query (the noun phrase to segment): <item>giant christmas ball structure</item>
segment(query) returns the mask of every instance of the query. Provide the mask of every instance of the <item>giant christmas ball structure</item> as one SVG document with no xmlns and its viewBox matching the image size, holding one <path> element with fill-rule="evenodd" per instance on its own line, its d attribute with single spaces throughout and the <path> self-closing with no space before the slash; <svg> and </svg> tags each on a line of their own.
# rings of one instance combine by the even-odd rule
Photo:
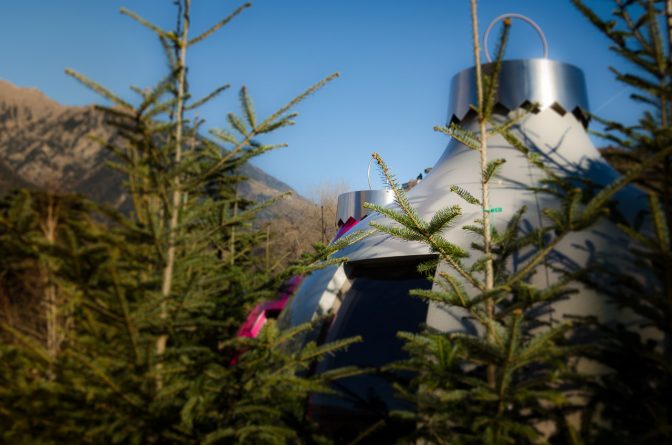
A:
<svg viewBox="0 0 672 445">
<path fill-rule="evenodd" d="M 416 271 L 417 265 L 433 257 L 427 246 L 377 233 L 337 253 L 350 261 L 309 292 L 299 292 L 289 306 L 309 310 L 310 297 L 330 289 L 339 301 L 332 320 L 318 340 L 326 342 L 361 335 L 365 341 L 319 363 L 316 373 L 349 365 L 378 369 L 391 362 L 405 357 L 397 331 L 417 331 L 423 324 L 444 331 L 479 332 L 464 314 L 455 308 L 441 307 L 407 295 L 411 289 L 431 289 L 432 283 Z M 499 81 L 494 117 L 502 122 L 519 113 L 525 113 L 512 129 L 513 133 L 557 175 L 566 178 L 579 178 L 600 185 L 609 184 L 620 176 L 602 157 L 587 133 L 589 118 L 585 79 L 581 70 L 569 64 L 547 59 L 503 60 Z M 450 188 L 456 185 L 480 197 L 480 173 L 479 153 L 452 139 L 428 176 L 406 195 L 422 219 L 429 220 L 440 209 L 460 204 L 463 213 L 456 227 L 443 233 L 447 240 L 469 250 L 473 238 L 459 227 L 480 218 L 480 207 L 466 205 Z M 386 416 L 390 410 L 409 407 L 395 397 L 390 380 L 410 377 L 380 372 L 340 380 L 333 386 L 344 396 L 313 395 L 309 402 L 309 414 L 334 434 L 360 431 Z M 537 193 L 533 188 L 545 175 L 501 136 L 495 135 L 488 140 L 489 159 L 506 159 L 496 180 L 491 182 L 490 204 L 501 212 L 492 214 L 492 222 L 499 230 L 504 228 L 514 212 L 526 205 L 524 225 L 537 228 L 544 224 L 542 208 L 559 208 L 560 200 L 550 195 Z M 597 261 L 604 267 L 621 268 L 629 256 L 629 240 L 610 222 L 604 218 L 592 227 L 565 237 L 553 250 L 531 283 L 546 288 L 558 279 L 560 271 L 577 270 Z M 604 293 L 577 284 L 579 292 L 546 308 L 543 316 L 550 323 L 559 322 L 569 316 L 594 316 L 603 320 L 620 320 L 629 316 L 610 304 Z M 452 82 L 448 119 L 477 134 L 478 121 L 470 106 L 476 102 L 474 67 L 456 74 Z M 643 207 L 645 194 L 630 185 L 617 194 L 618 207 L 623 215 L 635 216 Z M 371 214 L 351 230 L 370 230 L 370 222 L 392 223 L 380 214 Z M 509 266 L 514 270 L 525 261 L 522 257 Z M 486 74 L 493 71 L 493 63 L 482 67 Z M 439 264 L 437 270 L 448 270 L 446 266 Z M 526 111 L 534 103 L 534 110 Z"/>
</svg>

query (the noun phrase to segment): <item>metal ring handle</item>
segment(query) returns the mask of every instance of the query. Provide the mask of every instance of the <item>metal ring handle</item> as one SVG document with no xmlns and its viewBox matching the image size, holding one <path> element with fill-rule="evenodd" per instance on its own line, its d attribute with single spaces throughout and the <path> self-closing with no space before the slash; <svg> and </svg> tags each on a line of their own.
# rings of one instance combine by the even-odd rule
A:
<svg viewBox="0 0 672 445">
<path fill-rule="evenodd" d="M 368 164 L 367 173 L 367 177 L 368 181 L 369 189 L 372 190 L 371 183 L 371 165 L 375 158 L 372 156 Z"/>
<path fill-rule="evenodd" d="M 495 24 L 499 21 L 508 18 L 515 18 L 525 22 L 532 26 L 539 36 L 542 42 L 543 48 L 543 58 L 548 58 L 548 45 L 544 34 L 540 27 L 531 19 L 523 15 L 515 13 L 506 13 L 495 18 L 488 26 L 484 34 L 483 41 L 484 52 L 488 63 L 492 62 L 492 60 L 488 48 L 488 38 L 491 31 Z"/>
</svg>

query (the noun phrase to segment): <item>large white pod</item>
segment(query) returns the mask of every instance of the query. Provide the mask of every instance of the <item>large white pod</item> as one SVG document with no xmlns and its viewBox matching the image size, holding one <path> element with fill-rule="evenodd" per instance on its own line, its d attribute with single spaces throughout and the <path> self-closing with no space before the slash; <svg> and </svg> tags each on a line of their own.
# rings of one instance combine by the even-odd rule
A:
<svg viewBox="0 0 672 445">
<path fill-rule="evenodd" d="M 396 331 L 413 331 L 423 322 L 442 330 L 474 330 L 469 321 L 456 309 L 427 304 L 408 296 L 408 290 L 432 286 L 414 270 L 420 262 L 433 256 L 424 244 L 402 241 L 381 233 L 369 237 L 339 253 L 349 259 L 345 274 L 342 303 L 326 336 L 326 342 L 361 334 L 364 342 L 319 364 L 317 373 L 348 365 L 377 368 L 404 356 L 400 349 L 402 343 L 395 337 Z M 502 121 L 536 103 L 537 109 L 521 118 L 512 131 L 531 150 L 538 154 L 547 168 L 566 178 L 577 177 L 601 186 L 613 181 L 620 176 L 600 155 L 586 132 L 588 107 L 584 77 L 579 68 L 563 63 L 544 59 L 503 61 L 495 113 Z M 408 193 L 408 198 L 423 219 L 429 220 L 438 210 L 458 204 L 464 210 L 456 227 L 443 234 L 448 240 L 469 250 L 474 237 L 460 228 L 480 217 L 480 208 L 467 204 L 450 189 L 456 185 L 480 197 L 480 169 L 479 154 L 452 139 L 427 177 Z M 518 209 L 527 206 L 523 224 L 531 228 L 547 224 L 543 219 L 542 209 L 559 207 L 559 199 L 530 189 L 545 175 L 502 137 L 494 136 L 489 141 L 489 159 L 502 158 L 506 160 L 497 178 L 491 181 L 490 205 L 503 211 L 492 214 L 495 226 L 502 229 Z M 384 417 L 387 410 L 403 407 L 404 403 L 395 399 L 387 375 L 381 373 L 341 380 L 336 387 L 347 397 L 312 396 L 309 410 L 315 418 L 335 431 L 355 430 Z M 598 262 L 604 267 L 622 268 L 628 255 L 628 239 L 609 221 L 603 220 L 587 230 L 571 234 L 555 247 L 540 270 L 532 279 L 534 284 L 544 287 L 557 280 L 557 270 L 573 271 Z M 605 319 L 622 319 L 626 316 L 610 305 L 604 295 L 592 289 L 580 288 L 580 293 L 542 309 L 547 321 L 558 321 L 569 315 L 590 315 Z M 448 118 L 476 133 L 478 125 L 469 105 L 475 102 L 474 68 L 458 73 L 453 80 Z M 645 195 L 632 186 L 617 194 L 618 208 L 624 215 L 633 216 L 644 206 Z M 372 214 L 352 230 L 369 230 L 371 221 L 393 224 L 380 214 Z M 526 261 L 528 252 L 522 252 L 510 266 L 514 270 Z M 484 65 L 484 72 L 489 72 L 493 65 Z M 387 159 L 393 169 L 395 160 Z"/>
<path fill-rule="evenodd" d="M 526 113 L 512 131 L 529 149 L 539 154 L 546 167 L 565 178 L 580 178 L 598 185 L 607 185 L 620 176 L 602 157 L 586 132 L 588 107 L 582 71 L 573 66 L 545 59 L 503 61 L 496 111 L 504 121 L 516 113 L 523 113 L 521 106 L 538 104 L 537 111 Z M 480 218 L 480 207 L 471 206 L 450 190 L 454 184 L 480 197 L 480 170 L 479 153 L 452 139 L 448 146 L 428 177 L 408 193 L 409 200 L 423 219 L 429 220 L 438 210 L 458 204 L 464 211 L 456 227 L 443 234 L 448 240 L 468 250 L 473 238 L 459 227 Z M 525 205 L 527 209 L 524 223 L 534 228 L 543 225 L 542 209 L 560 206 L 559 200 L 549 195 L 531 190 L 545 175 L 499 135 L 489 138 L 488 158 L 493 159 L 501 158 L 506 160 L 497 177 L 490 184 L 490 206 L 502 210 L 491 215 L 496 228 L 503 228 L 515 212 Z M 577 270 L 599 260 L 601 264 L 617 267 L 628 254 L 628 238 L 608 221 L 602 221 L 588 230 L 570 234 L 554 249 L 546 263 L 545 271 L 534 278 L 536 285 L 547 286 L 554 279 L 550 269 Z M 338 253 L 348 257 L 353 266 L 360 262 L 429 255 L 427 245 L 403 241 L 378 233 Z M 453 80 L 449 118 L 474 132 L 478 132 L 478 123 L 468 105 L 474 102 L 475 90 L 473 68 L 457 74 Z M 608 303 L 594 292 L 585 289 L 580 295 L 553 307 L 548 315 L 557 319 L 567 314 L 600 316 L 604 318 L 618 317 Z M 644 208 L 645 194 L 634 187 L 627 187 L 617 195 L 618 208 L 624 215 L 632 217 Z M 437 328 L 457 329 L 447 318 L 441 319 L 435 306 L 429 310 L 427 323 Z M 366 230 L 371 222 L 392 223 L 381 215 L 375 213 L 352 230 Z M 514 269 L 527 260 L 521 257 L 511 265 Z M 484 65 L 484 73 L 492 69 L 492 65 Z"/>
</svg>

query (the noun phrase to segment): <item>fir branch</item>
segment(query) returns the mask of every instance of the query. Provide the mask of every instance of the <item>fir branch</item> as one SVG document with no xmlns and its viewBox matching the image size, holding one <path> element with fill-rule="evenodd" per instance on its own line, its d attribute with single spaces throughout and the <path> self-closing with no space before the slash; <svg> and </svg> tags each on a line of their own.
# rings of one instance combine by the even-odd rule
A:
<svg viewBox="0 0 672 445">
<path fill-rule="evenodd" d="M 106 372 L 82 354 L 71 349 L 66 349 L 64 353 L 70 356 L 90 370 L 110 389 L 124 400 L 128 404 L 142 412 L 145 411 L 143 403 L 135 397 L 135 394 L 129 394 L 122 389 Z"/>
<path fill-rule="evenodd" d="M 435 126 L 434 131 L 440 132 L 448 136 L 453 138 L 465 146 L 473 150 L 478 151 L 480 148 L 480 139 L 475 133 L 463 128 L 456 124 L 451 122 L 448 127 L 442 126 Z"/>
<path fill-rule="evenodd" d="M 372 372 L 372 369 L 363 368 L 359 368 L 354 366 L 349 366 L 345 367 L 341 367 L 328 370 L 320 374 L 321 378 L 327 381 L 333 381 L 349 377 L 356 376 Z"/>
<path fill-rule="evenodd" d="M 656 107 L 659 105 L 658 101 L 650 97 L 647 97 L 640 94 L 634 93 L 630 94 L 630 98 L 635 101 L 638 102 L 654 107 Z"/>
<path fill-rule="evenodd" d="M 541 170 L 550 178 L 554 180 L 559 180 L 558 176 L 550 168 L 546 166 L 537 153 L 532 151 L 505 127 L 496 128 L 498 134 L 499 134 L 514 148 L 521 153 L 525 155 L 528 161 Z"/>
<path fill-rule="evenodd" d="M 161 45 L 167 62 L 171 70 L 177 69 L 177 58 L 173 46 L 173 41 L 170 39 L 163 36 L 159 36 L 159 41 Z"/>
<path fill-rule="evenodd" d="M 651 215 L 656 236 L 656 244 L 658 249 L 662 252 L 666 253 L 670 252 L 670 234 L 667 220 L 665 216 L 664 210 L 657 195 L 655 194 L 649 194 L 648 196 Z"/>
<path fill-rule="evenodd" d="M 94 91 L 106 99 L 116 104 L 125 109 L 130 110 L 134 110 L 134 107 L 102 86 L 99 84 L 79 73 L 71 69 L 66 69 L 65 72 L 68 75 L 74 78 L 84 85 L 90 89 Z"/>
<path fill-rule="evenodd" d="M 512 362 L 515 370 L 533 362 L 542 361 L 545 356 L 560 355 L 565 353 L 561 348 L 548 347 L 553 344 L 554 339 L 559 338 L 571 328 L 571 323 L 561 323 L 535 335 L 529 342 L 522 347 Z"/>
<path fill-rule="evenodd" d="M 507 224 L 505 231 L 497 237 L 496 243 L 500 245 L 505 248 L 507 248 L 515 243 L 516 238 L 520 230 L 520 223 L 524 214 L 525 214 L 527 210 L 527 206 L 524 205 L 514 213 L 514 214 Z"/>
<path fill-rule="evenodd" d="M 227 118 L 231 126 L 240 133 L 241 136 L 245 137 L 249 133 L 243 121 L 237 116 L 233 113 L 228 113 Z M 254 133 L 254 129 L 252 129 L 251 132 Z"/>
<path fill-rule="evenodd" d="M 228 89 L 231 86 L 227 84 L 217 88 L 205 96 L 195 101 L 190 105 L 185 107 L 185 111 L 190 111 L 195 109 L 205 104 L 211 100 L 215 98 L 224 91 Z"/>
<path fill-rule="evenodd" d="M 657 12 L 653 1 L 649 1 L 647 4 L 645 13 L 642 18 L 642 24 L 647 23 L 652 49 L 651 54 L 652 54 L 656 62 L 658 73 L 665 75 L 668 62 L 665 50 L 665 46 L 659 25 Z"/>
<path fill-rule="evenodd" d="M 364 339 L 360 336 L 357 336 L 333 341 L 321 345 L 313 349 L 310 349 L 300 352 L 298 356 L 301 361 L 311 361 L 322 357 L 328 354 L 332 354 L 340 350 L 345 349 L 351 345 L 357 343 L 361 343 Z M 349 372 L 349 375 L 354 375 Z"/>
<path fill-rule="evenodd" d="M 586 18 L 606 35 L 611 38 L 620 46 L 625 46 L 625 41 L 620 33 L 614 32 L 615 21 L 606 22 L 599 17 L 594 11 L 585 5 L 582 0 L 571 0 L 572 2 Z"/>
<path fill-rule="evenodd" d="M 232 144 L 236 144 L 238 140 L 235 136 L 230 133 L 226 131 L 221 129 L 214 128 L 209 130 L 209 133 L 214 136 L 223 141 Z"/>
<path fill-rule="evenodd" d="M 474 205 L 482 206 L 481 202 L 470 193 L 466 190 L 456 185 L 452 185 L 450 188 L 450 191 L 456 194 L 468 203 Z"/>
<path fill-rule="evenodd" d="M 55 358 L 51 356 L 47 350 L 30 336 L 24 334 L 9 324 L 4 321 L 0 321 L 0 329 L 6 332 L 22 344 L 32 353 L 48 364 L 52 364 L 54 362 Z"/>
<path fill-rule="evenodd" d="M 472 335 L 460 333 L 450 333 L 448 336 L 450 340 L 457 342 L 463 350 L 467 352 L 469 359 L 476 363 L 485 365 L 501 362 L 501 352 L 497 346 L 481 338 Z"/>
<path fill-rule="evenodd" d="M 616 42 L 622 49 L 626 50 L 627 48 L 626 40 L 622 36 L 628 35 L 634 37 L 639 44 L 641 45 L 645 52 L 652 53 L 653 49 L 647 38 L 641 33 L 640 28 L 641 25 L 635 23 L 627 8 L 634 3 L 632 0 L 626 0 L 624 4 L 622 0 L 615 0 L 618 7 L 614 14 L 621 17 L 628 27 L 629 33 L 618 33 L 610 29 L 611 32 L 606 35 Z"/>
<path fill-rule="evenodd" d="M 560 233 L 545 246 L 535 253 L 535 255 L 513 274 L 506 281 L 502 286 L 508 287 L 512 287 L 521 280 L 525 279 L 539 264 L 545 260 L 550 253 L 560 242 L 563 238 L 563 233 Z"/>
<path fill-rule="evenodd" d="M 432 241 L 432 251 L 442 254 L 444 256 L 448 255 L 450 257 L 456 259 L 466 258 L 470 256 L 464 249 L 459 246 L 455 244 L 451 243 L 444 238 L 439 235 L 434 235 L 430 237 Z M 473 276 L 470 277 L 473 279 Z"/>
<path fill-rule="evenodd" d="M 321 253 L 321 255 L 330 255 L 346 247 L 356 243 L 373 234 L 373 231 L 357 230 L 344 236 L 340 238 L 335 242 L 331 243 L 327 246 L 324 249 Z"/>
<path fill-rule="evenodd" d="M 298 113 L 292 113 L 285 116 L 276 121 L 271 123 L 267 125 L 262 128 L 258 129 L 258 134 L 263 134 L 271 132 L 283 127 L 295 125 L 295 121 L 291 120 L 298 116 Z"/>
<path fill-rule="evenodd" d="M 503 122 L 500 122 L 492 115 L 488 121 L 491 127 L 488 131 L 488 135 L 490 136 L 508 131 L 510 131 L 515 125 L 519 124 L 522 119 L 528 116 L 531 111 L 539 108 L 539 103 L 533 103 L 522 109 L 516 109 L 512 118 L 507 119 Z"/>
<path fill-rule="evenodd" d="M 245 114 L 247 121 L 250 126 L 252 130 L 255 130 L 257 126 L 256 119 L 252 102 L 247 93 L 247 87 L 242 87 L 240 91 L 240 97 L 241 105 Z"/>
<path fill-rule="evenodd" d="M 462 301 L 459 295 L 455 294 L 456 293 L 441 292 L 424 289 L 414 289 L 409 292 L 410 296 L 421 298 L 424 300 L 438 302 L 438 303 L 450 306 L 462 306 Z"/>
<path fill-rule="evenodd" d="M 660 90 L 660 86 L 652 82 L 641 76 L 634 74 L 628 73 L 624 74 L 617 70 L 613 69 L 612 70 L 616 75 L 617 79 L 622 82 L 633 87 L 646 92 L 650 94 L 655 97 L 659 94 Z"/>
<path fill-rule="evenodd" d="M 564 213 L 563 217 L 565 221 L 564 225 L 570 230 L 574 228 L 575 215 L 577 214 L 580 206 L 583 195 L 581 188 L 574 188 L 569 191 L 566 198 L 563 203 L 563 207 Z"/>
<path fill-rule="evenodd" d="M 484 110 L 483 116 L 486 120 L 490 120 L 493 108 L 495 104 L 495 100 L 499 85 L 499 75 L 501 70 L 501 66 L 511 26 L 511 20 L 508 18 L 503 21 L 503 27 L 499 38 L 497 41 L 497 48 L 494 68 L 490 76 L 487 77 L 483 80 L 487 80 L 486 90 L 484 98 L 483 110 Z"/>
<path fill-rule="evenodd" d="M 169 40 L 173 42 L 177 42 L 178 38 L 174 32 L 169 32 L 164 30 L 158 26 L 154 24 L 143 18 L 136 13 L 122 7 L 120 10 L 120 13 L 129 17 L 133 19 L 143 26 L 147 28 L 157 34 L 159 38 L 163 38 Z"/>
<path fill-rule="evenodd" d="M 394 175 L 390 171 L 386 164 L 383 168 L 376 158 L 376 155 L 382 161 L 378 154 L 374 153 L 372 156 L 376 161 L 378 165 L 382 180 L 388 188 L 397 192 L 393 192 L 395 204 L 402 210 L 404 217 L 408 219 L 406 223 L 399 221 L 402 224 L 413 227 L 420 228 L 424 228 L 424 223 L 408 199 L 406 194 Z M 389 211 L 385 207 L 379 207 L 381 212 Z"/>
<path fill-rule="evenodd" d="M 364 203 L 364 208 L 377 212 L 387 217 L 392 220 L 397 222 L 403 226 L 408 226 L 413 224 L 413 219 L 405 214 L 390 208 L 376 204 L 368 203 Z"/>
<path fill-rule="evenodd" d="M 143 98 L 142 103 L 137 108 L 136 115 L 139 116 L 143 115 L 148 108 L 157 103 L 160 97 L 171 90 L 174 79 L 173 73 L 171 73 L 163 79 L 157 86 L 147 91 L 137 88 L 132 87 L 133 90 Z"/>
<path fill-rule="evenodd" d="M 239 7 L 231 14 L 214 25 L 206 31 L 202 33 L 188 42 L 188 46 L 191 46 L 207 38 L 216 32 L 232 20 L 244 10 L 252 6 L 251 3 L 245 3 Z"/>
<path fill-rule="evenodd" d="M 117 299 L 117 301 L 122 311 L 125 327 L 130 340 L 135 358 L 136 365 L 141 365 L 141 355 L 139 345 L 138 332 L 132 321 L 128 306 L 128 302 L 121 288 L 118 274 L 116 268 L 109 266 L 108 268 L 112 282 L 114 293 Z"/>
<path fill-rule="evenodd" d="M 448 284 L 454 293 L 458 297 L 461 306 L 466 308 L 468 306 L 469 298 L 462 284 L 457 281 L 454 277 L 448 274 L 443 272 L 439 272 L 439 276 L 445 280 Z"/>
<path fill-rule="evenodd" d="M 407 241 L 421 241 L 425 239 L 425 238 L 422 234 L 410 229 L 403 227 L 399 227 L 382 224 L 373 221 L 368 224 L 378 231 L 385 233 L 394 237 L 400 239 Z"/>
<path fill-rule="evenodd" d="M 422 275 L 427 277 L 428 279 L 432 280 L 435 272 L 438 266 L 439 261 L 438 258 L 433 258 L 426 261 L 421 262 L 417 267 L 417 271 Z"/>
<path fill-rule="evenodd" d="M 672 153 L 672 146 L 667 146 L 643 161 L 638 165 L 632 168 L 620 178 L 607 186 L 593 197 L 586 205 L 581 217 L 581 223 L 584 225 L 589 224 L 599 213 L 610 199 L 624 187 L 636 179 L 642 174 Z"/>
<path fill-rule="evenodd" d="M 218 428 L 214 431 L 206 435 L 203 439 L 203 445 L 211 445 L 215 444 L 220 443 L 225 439 L 231 438 L 236 436 L 236 429 L 232 427 L 228 427 L 224 428 Z"/>
<path fill-rule="evenodd" d="M 453 226 L 456 218 L 461 215 L 461 208 L 456 205 L 451 207 L 442 209 L 436 212 L 430 221 L 426 228 L 427 232 L 431 235 L 437 234 L 444 230 Z"/>
<path fill-rule="evenodd" d="M 243 139 L 237 142 L 234 148 L 208 169 L 204 174 L 204 179 L 217 173 L 223 165 L 231 158 L 237 155 L 244 147 L 248 145 L 253 138 L 259 134 L 267 132 L 285 125 L 292 125 L 288 118 L 296 115 L 287 116 L 279 121 L 274 122 L 291 108 L 296 105 L 340 75 L 338 73 L 334 73 L 314 85 L 292 100 L 258 125 L 256 129 L 244 135 Z"/>
<path fill-rule="evenodd" d="M 465 232 L 470 232 L 481 237 L 483 236 L 483 228 L 482 224 L 480 225 L 474 225 L 469 224 L 462 226 L 462 230 L 467 231 Z"/>
<path fill-rule="evenodd" d="M 382 174 L 395 197 L 395 201 L 404 213 L 410 220 L 411 224 L 408 228 L 418 232 L 430 246 L 435 251 L 441 254 L 443 259 L 471 284 L 475 287 L 479 288 L 479 284 L 475 278 L 464 269 L 457 258 L 453 255 L 458 247 L 446 242 L 441 242 L 441 238 L 433 236 L 426 231 L 424 224 L 410 204 L 403 191 L 398 185 L 383 160 L 378 153 L 373 153 L 372 155 L 379 167 Z"/>
<path fill-rule="evenodd" d="M 516 310 L 513 315 L 513 319 L 510 325 L 506 343 L 505 354 L 503 358 L 499 372 L 499 378 L 497 383 L 498 399 L 498 407 L 497 409 L 498 415 L 502 415 L 506 406 L 506 394 L 508 391 L 514 369 L 512 369 L 512 365 L 514 358 L 520 347 L 522 332 L 521 322 L 522 318 L 522 310 Z"/>
<path fill-rule="evenodd" d="M 262 122 L 258 127 L 260 131 L 275 121 L 292 108 L 333 80 L 339 77 L 341 73 L 333 73 L 315 84 L 293 99 Z"/>
<path fill-rule="evenodd" d="M 501 285 L 492 288 L 492 289 L 483 292 L 479 295 L 470 299 L 466 307 L 469 308 L 473 308 L 478 306 L 489 301 L 492 301 L 496 303 L 502 298 L 506 297 L 511 290 L 511 287 L 506 285 Z"/>
<path fill-rule="evenodd" d="M 492 177 L 497 174 L 498 171 L 501 167 L 506 161 L 506 159 L 501 158 L 489 162 L 486 169 L 483 173 L 483 178 L 485 182 L 489 182 Z"/>
<path fill-rule="evenodd" d="M 284 330 L 278 333 L 278 337 L 274 338 L 274 343 L 277 345 L 282 345 L 292 340 L 301 334 L 310 331 L 314 327 L 312 322 L 307 322 Z"/>
<path fill-rule="evenodd" d="M 618 228 L 630 237 L 643 245 L 652 248 L 656 248 L 661 245 L 656 241 L 658 240 L 653 240 L 644 235 L 640 232 L 627 225 L 623 224 L 617 224 Z M 655 229 L 655 222 L 654 227 Z"/>
<path fill-rule="evenodd" d="M 386 424 L 385 420 L 382 419 L 375 422 L 358 434 L 353 440 L 348 443 L 348 445 L 355 445 L 360 443 L 372 434 L 377 431 L 383 428 Z"/>
</svg>

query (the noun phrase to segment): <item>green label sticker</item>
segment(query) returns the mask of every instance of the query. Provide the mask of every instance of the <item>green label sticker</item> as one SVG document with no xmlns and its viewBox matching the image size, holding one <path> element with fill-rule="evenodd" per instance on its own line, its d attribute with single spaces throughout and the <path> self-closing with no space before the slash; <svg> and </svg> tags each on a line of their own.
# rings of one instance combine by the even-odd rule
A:
<svg viewBox="0 0 672 445">
<path fill-rule="evenodd" d="M 497 213 L 502 212 L 502 208 L 501 207 L 497 207 L 495 208 L 491 208 L 490 211 L 492 213 Z"/>
</svg>

